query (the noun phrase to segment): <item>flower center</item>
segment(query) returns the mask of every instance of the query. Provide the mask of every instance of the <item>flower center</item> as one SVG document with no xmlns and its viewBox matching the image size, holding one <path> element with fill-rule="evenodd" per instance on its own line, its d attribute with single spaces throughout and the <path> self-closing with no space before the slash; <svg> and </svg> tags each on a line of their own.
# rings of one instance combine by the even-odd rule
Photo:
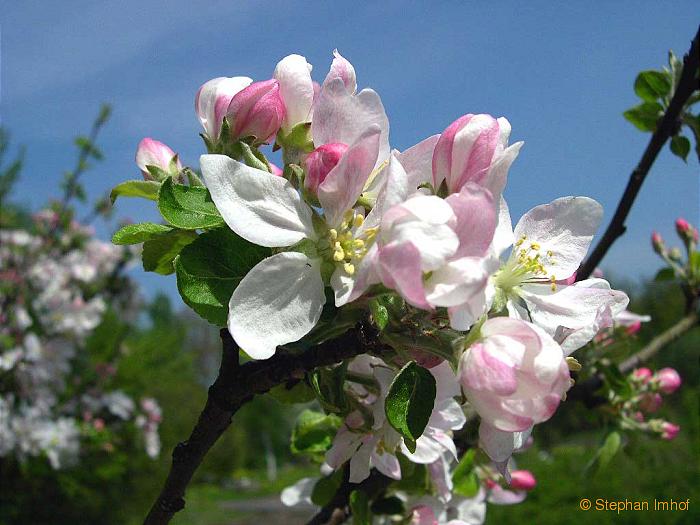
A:
<svg viewBox="0 0 700 525">
<path fill-rule="evenodd" d="M 345 214 L 342 222 L 338 228 L 329 229 L 325 238 L 321 239 L 318 244 L 319 254 L 325 259 L 332 262 L 337 266 L 341 267 L 346 274 L 352 276 L 355 272 L 355 266 L 364 257 L 374 241 L 378 228 L 368 228 L 358 233 L 359 229 L 364 222 L 364 214 L 349 209 Z"/>
<path fill-rule="evenodd" d="M 515 244 L 510 258 L 496 274 L 495 279 L 497 286 L 507 291 L 526 283 L 551 283 L 552 291 L 556 291 L 556 275 L 548 274 L 544 264 L 551 266 L 555 264 L 554 253 L 550 250 L 544 252 L 538 242 L 528 242 L 527 237 L 523 235 Z"/>
</svg>

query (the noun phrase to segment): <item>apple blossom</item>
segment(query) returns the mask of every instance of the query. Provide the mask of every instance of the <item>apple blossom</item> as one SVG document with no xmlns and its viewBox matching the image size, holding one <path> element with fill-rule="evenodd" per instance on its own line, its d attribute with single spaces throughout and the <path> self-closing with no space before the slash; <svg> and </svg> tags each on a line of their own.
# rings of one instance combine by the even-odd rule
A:
<svg viewBox="0 0 700 525">
<path fill-rule="evenodd" d="M 670 441 L 674 439 L 680 431 L 680 426 L 674 424 L 669 422 L 663 422 L 661 426 L 661 438 Z"/>
<path fill-rule="evenodd" d="M 364 355 L 357 358 L 349 365 L 350 370 L 373 375 L 379 386 L 379 394 L 369 396 L 363 387 L 358 387 L 358 401 L 369 409 L 373 415 L 371 428 L 365 428 L 361 412 L 355 411 L 348 416 L 335 437 L 331 449 L 327 452 L 326 463 L 336 469 L 350 460 L 350 482 L 360 482 L 369 475 L 371 465 L 387 476 L 396 479 L 401 479 L 401 471 L 396 454 L 399 450 L 414 463 L 429 464 L 439 460 L 445 452 L 457 459 L 457 451 L 449 432 L 461 428 L 466 419 L 459 405 L 453 398 L 459 394 L 459 386 L 449 364 L 445 362 L 429 370 L 436 380 L 437 392 L 433 409 L 423 434 L 417 439 L 414 453 L 409 451 L 400 435 L 386 420 L 384 404 L 391 382 L 397 372 L 378 359 Z"/>
<path fill-rule="evenodd" d="M 671 394 L 677 390 L 681 385 L 681 377 L 675 369 L 667 367 L 657 371 L 654 378 L 658 383 L 661 391 L 666 394 Z"/>
<path fill-rule="evenodd" d="M 252 83 L 234 95 L 230 102 L 226 111 L 226 116 L 229 122 L 232 140 L 236 140 L 254 137 L 256 144 L 267 143 L 278 131 L 286 113 L 286 109 L 280 94 L 279 82 L 274 79 Z"/>
<path fill-rule="evenodd" d="M 140 141 L 137 150 L 135 160 L 142 173 L 144 180 L 154 180 L 153 174 L 148 170 L 148 166 L 153 166 L 168 174 L 176 175 L 182 168 L 181 164 L 178 157 L 173 150 L 163 143 L 150 138 L 145 138 Z"/>
<path fill-rule="evenodd" d="M 499 317 L 486 320 L 480 328 L 480 339 L 469 347 L 460 358 L 459 369 L 459 378 L 467 399 L 482 418 L 482 422 L 504 432 L 522 432 L 552 416 L 563 396 L 570 386 L 569 370 L 561 348 L 548 334 L 535 325 L 516 319 Z"/>
<path fill-rule="evenodd" d="M 206 133 L 210 140 L 215 141 L 219 139 L 222 124 L 232 98 L 243 89 L 252 83 L 252 78 L 238 76 L 240 77 L 218 77 L 208 81 L 199 88 L 195 98 L 195 111 Z"/>
<path fill-rule="evenodd" d="M 458 193 L 467 182 L 477 183 L 489 189 L 495 197 L 499 197 L 506 183 L 507 172 L 523 144 L 520 142 L 507 146 L 511 130 L 510 123 L 503 117 L 496 119 L 489 115 L 482 114 L 478 115 L 468 114 L 459 118 L 444 130 L 435 147 L 432 160 L 432 182 L 436 192 L 445 182 L 448 193 Z"/>
<path fill-rule="evenodd" d="M 606 280 L 594 278 L 567 285 L 563 281 L 575 272 L 582 261 L 602 217 L 602 207 L 595 201 L 586 197 L 564 197 L 534 208 L 525 214 L 512 231 L 507 205 L 501 202 L 498 226 L 494 238 L 494 252 L 502 255 L 512 243 L 511 254 L 492 278 L 497 309 L 505 307 L 511 317 L 533 322 L 559 341 L 567 355 L 591 340 L 601 329 L 612 325 L 614 317 L 624 310 L 630 300 L 623 292 L 612 290 Z"/>
</svg>

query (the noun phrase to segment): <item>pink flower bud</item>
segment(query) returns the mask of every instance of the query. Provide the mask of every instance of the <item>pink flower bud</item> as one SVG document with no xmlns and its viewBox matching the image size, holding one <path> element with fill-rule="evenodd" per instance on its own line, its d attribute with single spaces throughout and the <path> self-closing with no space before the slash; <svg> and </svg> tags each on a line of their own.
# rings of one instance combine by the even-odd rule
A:
<svg viewBox="0 0 700 525">
<path fill-rule="evenodd" d="M 517 155 L 522 143 L 518 143 L 508 146 L 508 140 L 511 129 L 509 122 L 504 118 L 497 119 L 489 115 L 482 114 L 478 115 L 468 114 L 458 119 L 445 129 L 435 147 L 432 160 L 433 184 L 436 190 L 445 182 L 450 194 L 458 192 L 468 182 L 473 182 L 487 188 L 495 195 L 500 195 L 505 185 L 508 168 Z"/>
<path fill-rule="evenodd" d="M 667 367 L 657 371 L 655 378 L 658 381 L 660 390 L 666 394 L 671 394 L 677 390 L 681 386 L 682 380 L 678 373 L 675 369 Z"/>
<path fill-rule="evenodd" d="M 208 137 L 213 140 L 218 140 L 222 123 L 232 98 L 240 91 L 252 83 L 252 79 L 245 77 L 219 77 L 210 80 L 201 86 L 197 93 L 195 100 L 195 111 Z"/>
<path fill-rule="evenodd" d="M 352 94 L 354 94 L 357 88 L 356 75 L 354 68 L 351 63 L 340 54 L 337 49 L 333 51 L 334 58 L 330 70 L 324 82 L 324 84 L 335 78 L 340 78 L 343 82 L 347 91 Z"/>
<path fill-rule="evenodd" d="M 633 378 L 640 381 L 645 384 L 649 382 L 653 375 L 652 371 L 649 368 L 643 367 L 634 370 L 632 374 Z"/>
<path fill-rule="evenodd" d="M 530 491 L 530 490 L 534 489 L 537 483 L 535 478 L 533 474 L 529 471 L 525 470 L 516 470 L 511 472 L 511 482 L 510 484 L 511 488 L 518 490 Z"/>
<path fill-rule="evenodd" d="M 644 414 L 640 411 L 638 411 L 633 414 L 633 419 L 639 423 L 643 423 L 645 420 Z"/>
<path fill-rule="evenodd" d="M 651 241 L 653 250 L 658 254 L 663 254 L 665 251 L 665 247 L 663 239 L 658 232 L 654 231 L 651 237 Z"/>
<path fill-rule="evenodd" d="M 282 176 L 283 174 L 283 170 L 273 163 L 270 163 L 270 167 L 272 171 L 272 174 L 278 176 Z"/>
<path fill-rule="evenodd" d="M 683 218 L 678 218 L 675 222 L 676 231 L 682 238 L 690 232 L 692 228 L 688 222 Z"/>
<path fill-rule="evenodd" d="M 233 97 L 228 107 L 226 114 L 229 120 L 231 128 L 231 135 L 234 140 L 250 137 L 255 137 L 257 144 L 267 143 L 277 132 L 284 118 L 286 111 L 284 103 L 280 95 L 280 86 L 278 80 L 271 79 L 266 81 L 256 82 L 243 89 Z"/>
<path fill-rule="evenodd" d="M 170 172 L 170 166 L 171 162 L 176 156 L 175 152 L 169 147 L 163 143 L 151 138 L 145 138 L 140 141 L 138 146 L 135 158 L 136 163 L 140 169 L 145 180 L 154 180 L 153 175 L 148 171 L 147 166 L 154 166 L 159 168 L 166 172 Z M 180 161 L 176 158 L 176 165 L 178 172 L 182 167 Z"/>
<path fill-rule="evenodd" d="M 348 149 L 348 145 L 341 143 L 330 143 L 318 147 L 308 155 L 305 161 L 306 171 L 306 176 L 304 182 L 305 187 L 313 193 L 316 194 L 318 187 L 325 179 L 328 174 L 338 163 Z"/>
<path fill-rule="evenodd" d="M 676 437 L 680 430 L 680 426 L 673 424 L 669 422 L 664 422 L 661 426 L 662 431 L 661 438 L 670 441 Z"/>
<path fill-rule="evenodd" d="M 654 413 L 659 410 L 663 402 L 662 397 L 657 393 L 647 393 L 642 396 L 638 406 L 644 411 L 648 413 Z"/>
</svg>

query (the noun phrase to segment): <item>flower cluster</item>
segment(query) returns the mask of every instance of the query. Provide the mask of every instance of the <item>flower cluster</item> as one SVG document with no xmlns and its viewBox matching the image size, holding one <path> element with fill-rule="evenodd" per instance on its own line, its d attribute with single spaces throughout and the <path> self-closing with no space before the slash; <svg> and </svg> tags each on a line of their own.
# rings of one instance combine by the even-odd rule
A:
<svg viewBox="0 0 700 525">
<path fill-rule="evenodd" d="M 201 194 L 214 201 L 215 212 L 201 204 L 178 210 L 189 214 L 187 222 L 169 213 L 171 184 L 160 189 L 159 208 L 171 227 L 206 230 L 175 261 L 180 291 L 188 304 L 209 320 L 222 292 L 209 277 L 230 278 L 220 265 L 202 270 L 202 261 L 215 255 L 201 253 L 190 270 L 187 262 L 200 245 L 211 248 L 210 224 L 229 227 L 238 248 L 258 257 L 232 289 L 226 312 L 228 329 L 239 346 L 253 359 L 269 359 L 281 345 L 292 347 L 312 336 L 321 340 L 342 312 L 369 312 L 388 351 L 380 356 L 364 356 L 314 374 L 309 381 L 322 405 L 336 426 L 323 456 L 328 470 L 348 469 L 351 483 L 365 480 L 373 467 L 391 479 L 406 479 L 405 467 L 439 470 L 435 463 L 460 459 L 452 434 L 465 425 L 468 413 L 480 416 L 479 443 L 490 459 L 479 464 L 484 495 L 506 490 L 483 472 L 500 472 L 516 492 L 534 487 L 534 479 L 508 471 L 511 454 L 526 443 L 534 425 L 551 418 L 572 384 L 569 370 L 579 365 L 570 355 L 624 315 L 629 298 L 600 277 L 576 281 L 576 273 L 602 219 L 602 206 L 587 196 L 567 196 L 532 208 L 513 226 L 504 194 L 509 171 L 524 143 L 510 143 L 511 126 L 507 119 L 484 114 L 465 114 L 438 133 L 402 151 L 390 148 L 388 119 L 379 95 L 371 89 L 359 90 L 354 66 L 336 51 L 329 70 L 320 85 L 312 79 L 312 66 L 299 54 L 280 60 L 270 79 L 255 82 L 248 77 L 216 78 L 205 83 L 196 94 L 195 106 L 208 152 L 200 158 L 202 181 L 194 177 L 176 188 L 183 200 Z M 136 156 L 144 176 L 168 172 L 177 180 L 184 180 L 176 155 L 169 147 L 151 140 L 142 143 Z M 444 522 L 445 510 L 418 504 L 412 513 L 431 516 L 426 523 Z M 143 225 L 139 239 L 151 239 L 156 225 Z M 269 161 L 281 149 L 281 169 Z"/>
<path fill-rule="evenodd" d="M 35 214 L 31 231 L 4 229 L 0 231 L 0 265 L 2 272 L 0 295 L 2 326 L 0 330 L 0 456 L 13 456 L 21 460 L 34 456 L 45 456 L 55 469 L 71 465 L 78 461 L 82 445 L 98 434 L 95 440 L 106 450 L 112 446 L 108 437 L 119 431 L 120 426 L 139 417 L 133 400 L 121 391 L 107 388 L 116 370 L 114 361 L 91 363 L 83 353 L 88 337 L 100 323 L 109 307 L 117 308 L 124 319 L 133 318 L 135 293 L 129 282 L 120 275 L 120 270 L 131 258 L 131 252 L 95 239 L 90 229 L 74 221 L 64 229 L 57 229 L 58 215 L 50 209 Z M 157 423 L 144 431 L 146 440 L 157 444 L 157 437 L 148 436 L 157 430 Z M 144 407 L 145 414 L 158 412 L 157 404 L 151 399 L 150 412 Z M 152 445 L 147 448 L 150 455 L 157 455 L 159 447 Z M 86 367 L 90 373 L 81 375 L 77 371 Z"/>
</svg>

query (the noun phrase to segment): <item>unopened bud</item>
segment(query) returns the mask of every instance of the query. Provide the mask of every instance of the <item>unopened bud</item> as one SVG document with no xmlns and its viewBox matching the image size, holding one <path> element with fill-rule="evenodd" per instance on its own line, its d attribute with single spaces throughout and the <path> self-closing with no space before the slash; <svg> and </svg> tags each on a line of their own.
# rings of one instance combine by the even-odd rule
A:
<svg viewBox="0 0 700 525">
<path fill-rule="evenodd" d="M 511 472 L 511 481 L 510 485 L 512 489 L 520 490 L 529 491 L 535 488 L 536 484 L 537 484 L 536 479 L 533 474 L 529 471 L 525 470 L 516 470 Z"/>
<path fill-rule="evenodd" d="M 681 385 L 682 381 L 680 376 L 675 369 L 667 367 L 656 372 L 655 379 L 659 384 L 660 390 L 666 394 L 671 394 L 677 390 Z"/>
<path fill-rule="evenodd" d="M 636 369 L 632 372 L 632 377 L 636 380 L 641 382 L 645 384 L 649 382 L 653 375 L 652 371 L 649 368 L 644 367 Z"/>
<path fill-rule="evenodd" d="M 315 195 L 319 186 L 325 179 L 328 174 L 338 163 L 349 147 L 342 143 L 330 143 L 318 147 L 308 155 L 305 161 L 306 175 L 304 182 L 304 186 Z"/>
<path fill-rule="evenodd" d="M 643 395 L 639 403 L 639 407 L 644 411 L 648 413 L 654 413 L 659 410 L 663 402 L 662 397 L 657 393 L 648 393 Z"/>
<path fill-rule="evenodd" d="M 255 144 L 267 143 L 278 131 L 284 118 L 286 109 L 280 94 L 279 82 L 274 79 L 256 82 L 243 89 L 232 98 L 226 114 L 231 130 L 231 139 L 236 140 L 249 137 L 255 137 Z"/>
<path fill-rule="evenodd" d="M 692 226 L 683 218 L 678 218 L 675 223 L 676 230 L 679 236 L 683 239 L 687 238 L 688 234 L 693 230 Z"/>
<path fill-rule="evenodd" d="M 145 180 L 162 180 L 168 175 L 176 175 L 182 168 L 179 159 L 173 150 L 163 143 L 151 138 L 144 138 L 140 142 L 137 148 L 135 159 L 136 163 L 140 169 Z"/>
<path fill-rule="evenodd" d="M 661 426 L 661 438 L 667 440 L 671 441 L 676 437 L 680 430 L 680 426 L 674 424 L 669 422 L 663 422 Z"/>
<path fill-rule="evenodd" d="M 662 236 L 657 232 L 653 232 L 651 238 L 652 248 L 657 254 L 661 254 L 665 253 L 665 246 Z"/>
<path fill-rule="evenodd" d="M 675 247 L 670 250 L 668 254 L 670 259 L 677 262 L 681 261 L 682 257 L 682 253 L 680 249 L 681 248 Z"/>
</svg>

